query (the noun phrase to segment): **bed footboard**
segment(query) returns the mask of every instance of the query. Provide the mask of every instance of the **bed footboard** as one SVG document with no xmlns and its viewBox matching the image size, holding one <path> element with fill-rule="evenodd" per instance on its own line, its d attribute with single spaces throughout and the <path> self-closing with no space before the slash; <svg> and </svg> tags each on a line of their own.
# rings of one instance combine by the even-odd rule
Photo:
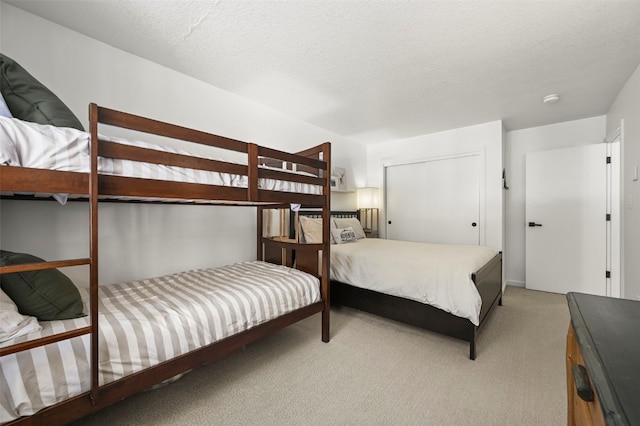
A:
<svg viewBox="0 0 640 426">
<path fill-rule="evenodd" d="M 367 312 L 469 342 L 470 348 L 469 356 L 472 361 L 476 358 L 476 343 L 477 335 L 489 313 L 496 304 L 501 304 L 502 296 L 502 252 L 498 254 L 472 276 L 480 294 L 482 301 L 479 326 L 475 326 L 472 322 L 465 318 L 458 317 L 435 307 L 411 300 L 349 285 L 341 282 L 331 281 L 331 302 Z"/>
<path fill-rule="evenodd" d="M 502 253 L 500 252 L 477 272 L 472 275 L 472 279 L 475 283 L 482 300 L 482 306 L 479 317 L 480 324 L 482 324 L 486 316 L 491 310 L 496 303 L 502 305 Z"/>
<path fill-rule="evenodd" d="M 353 286 L 348 284 L 332 281 L 331 283 L 332 303 L 349 307 L 422 328 L 467 341 L 471 340 L 473 324 L 467 319 L 455 316 L 442 310 L 420 302 Z"/>
</svg>

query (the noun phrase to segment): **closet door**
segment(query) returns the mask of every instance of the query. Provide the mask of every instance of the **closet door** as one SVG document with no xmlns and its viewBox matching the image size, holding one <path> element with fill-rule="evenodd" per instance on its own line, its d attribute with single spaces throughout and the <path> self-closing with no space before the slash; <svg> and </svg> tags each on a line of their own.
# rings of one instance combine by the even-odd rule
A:
<svg viewBox="0 0 640 426">
<path fill-rule="evenodd" d="M 480 206 L 481 172 L 480 155 L 468 155 L 431 160 L 415 164 L 386 167 L 387 219 L 387 238 L 445 244 L 465 244 L 478 245 L 480 241 Z"/>
<path fill-rule="evenodd" d="M 479 204 L 480 178 L 479 155 L 473 155 L 425 162 L 426 168 L 427 191 L 424 196 L 427 200 L 425 219 L 427 226 L 425 237 L 426 242 L 446 244 L 465 244 L 478 245 L 480 240 L 480 214 Z"/>
<path fill-rule="evenodd" d="M 426 169 L 423 162 L 403 165 L 385 167 L 386 218 L 387 222 L 386 229 L 388 239 L 423 242 L 427 224 L 424 218 L 424 214 L 427 209 L 427 199 L 421 195 L 427 192 Z"/>
</svg>

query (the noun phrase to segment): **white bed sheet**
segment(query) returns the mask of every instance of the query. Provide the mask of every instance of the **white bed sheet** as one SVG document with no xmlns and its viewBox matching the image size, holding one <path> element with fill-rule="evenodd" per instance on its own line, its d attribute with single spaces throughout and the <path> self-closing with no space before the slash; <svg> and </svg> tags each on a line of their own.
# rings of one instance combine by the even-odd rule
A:
<svg viewBox="0 0 640 426">
<path fill-rule="evenodd" d="M 495 249 L 484 246 L 445 245 L 370 238 L 361 239 L 354 243 L 331 245 L 331 279 L 337 281 L 391 295 L 405 298 L 431 305 L 457 316 L 469 319 L 473 324 L 478 325 L 481 306 L 481 299 L 476 287 L 471 278 L 471 274 L 476 272 L 498 253 Z"/>
<path fill-rule="evenodd" d="M 64 128 L 28 122 L 13 118 L 0 117 L 0 165 L 5 165 L 87 173 L 90 169 L 90 133 L 72 128 Z M 249 187 L 247 176 L 227 173 L 214 172 L 148 163 L 106 158 L 98 158 L 98 168 L 100 173 L 109 175 L 134 177 L 245 188 Z M 258 188 L 267 190 L 313 194 L 322 194 L 322 186 L 272 179 L 260 178 Z M 143 142 L 101 135 L 100 139 L 123 144 L 188 155 L 193 155 L 186 151 Z M 64 204 L 66 197 L 59 195 L 58 200 Z M 299 174 L 310 175 L 302 172 L 295 172 Z M 272 169 L 288 172 L 288 170 Z"/>
</svg>

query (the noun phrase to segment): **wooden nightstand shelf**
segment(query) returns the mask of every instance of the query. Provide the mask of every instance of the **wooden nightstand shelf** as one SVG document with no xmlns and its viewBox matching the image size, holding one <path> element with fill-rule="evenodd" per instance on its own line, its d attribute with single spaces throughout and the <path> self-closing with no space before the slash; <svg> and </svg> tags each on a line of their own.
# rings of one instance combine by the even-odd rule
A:
<svg viewBox="0 0 640 426">
<path fill-rule="evenodd" d="M 640 392 L 640 302 L 630 300 L 588 295 L 579 293 L 568 293 L 567 297 L 571 318 L 567 339 L 567 359 L 568 425 L 572 426 L 595 425 L 640 425 L 640 406 L 638 398 Z"/>
</svg>

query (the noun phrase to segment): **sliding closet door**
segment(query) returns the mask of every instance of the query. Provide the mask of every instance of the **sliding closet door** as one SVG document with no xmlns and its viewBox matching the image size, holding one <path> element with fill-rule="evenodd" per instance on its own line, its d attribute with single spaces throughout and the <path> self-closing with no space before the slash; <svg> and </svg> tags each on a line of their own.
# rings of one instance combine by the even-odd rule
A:
<svg viewBox="0 0 640 426">
<path fill-rule="evenodd" d="M 386 167 L 387 238 L 446 244 L 467 244 L 476 245 L 480 243 L 480 230 L 481 226 L 480 209 L 481 170 L 480 155 L 468 155 L 430 160 L 414 164 Z"/>
<path fill-rule="evenodd" d="M 480 178 L 479 155 L 473 155 L 426 162 L 427 191 L 425 195 L 427 202 L 427 208 L 425 214 L 425 220 L 427 224 L 427 231 L 425 235 L 425 241 L 434 243 L 451 244 L 479 244 L 479 231 L 480 227 L 479 208 L 479 184 Z"/>
<path fill-rule="evenodd" d="M 423 163 L 415 163 L 402 165 L 385 167 L 386 201 L 386 218 L 387 222 L 386 229 L 388 239 L 423 242 L 427 224 L 424 219 L 424 215 L 427 208 L 427 200 L 423 195 L 427 190 L 426 169 Z"/>
</svg>

